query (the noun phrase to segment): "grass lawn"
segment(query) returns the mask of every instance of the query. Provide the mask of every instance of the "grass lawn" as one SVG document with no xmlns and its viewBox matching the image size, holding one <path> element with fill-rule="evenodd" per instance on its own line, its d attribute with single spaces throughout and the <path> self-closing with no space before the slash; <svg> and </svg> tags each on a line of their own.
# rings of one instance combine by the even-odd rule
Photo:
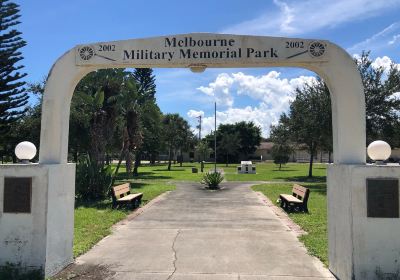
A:
<svg viewBox="0 0 400 280">
<path fill-rule="evenodd" d="M 261 164 L 256 164 L 256 170 L 257 174 L 236 174 L 236 168 L 237 164 L 235 165 L 232 164 L 229 168 L 224 167 L 225 174 L 228 181 L 296 181 L 303 182 L 307 181 L 318 182 L 322 182 L 326 180 L 326 164 L 320 164 L 318 163 L 313 165 L 313 176 L 312 180 L 308 180 L 308 170 L 309 166 L 308 163 L 289 163 L 283 166 L 281 170 L 279 170 L 278 166 L 272 163 L 263 163 Z"/>
<path fill-rule="evenodd" d="M 237 174 L 236 171 L 237 164 L 230 164 L 227 168 L 225 164 L 217 164 L 217 168 L 221 168 L 225 171 L 225 176 L 228 181 L 298 181 L 302 182 L 309 181 L 308 177 L 308 164 L 304 163 L 289 163 L 283 166 L 281 171 L 278 166 L 272 163 L 256 163 L 257 174 Z M 184 181 L 200 181 L 203 175 L 200 171 L 200 163 L 184 163 L 181 168 L 178 164 L 172 165 L 171 171 L 167 171 L 167 164 L 153 166 L 149 165 L 144 165 L 139 168 L 139 175 L 136 179 L 149 180 Z M 326 164 L 317 164 L 319 163 L 313 165 L 313 178 L 310 182 L 324 182 L 326 178 Z M 121 178 L 126 177 L 125 167 L 121 166 L 119 173 Z M 207 171 L 214 168 L 214 164 L 210 163 L 205 163 L 205 171 Z M 197 167 L 200 173 L 192 173 L 192 167 Z"/>
<path fill-rule="evenodd" d="M 297 224 L 309 234 L 301 236 L 300 239 L 305 245 L 309 253 L 317 257 L 326 265 L 328 265 L 327 230 L 327 211 L 326 188 L 326 183 L 307 183 L 302 185 L 310 189 L 310 195 L 308 203 L 309 212 L 308 214 L 302 213 L 289 213 L 289 217 Z M 280 193 L 285 193 L 290 194 L 292 189 L 292 184 L 279 183 L 275 184 L 267 184 L 252 186 L 253 190 L 262 192 L 264 194 L 273 202 L 278 205 L 277 201 Z"/>
<path fill-rule="evenodd" d="M 74 244 L 73 248 L 74 256 L 76 257 L 84 253 L 104 237 L 110 234 L 112 225 L 126 217 L 131 211 L 122 208 L 114 209 L 111 208 L 111 199 L 99 202 L 93 203 L 77 203 L 75 210 Z M 141 192 L 143 193 L 142 204 L 146 204 L 146 203 L 164 192 L 175 189 L 174 185 L 169 184 L 162 182 L 135 182 L 131 184 L 133 194 L 134 193 Z"/>
<path fill-rule="evenodd" d="M 179 164 L 172 165 L 171 169 L 172 170 L 168 171 L 167 164 L 147 165 L 143 165 L 139 167 L 138 172 L 139 172 L 138 177 L 135 177 L 135 180 L 143 180 L 172 181 L 200 181 L 202 177 L 202 173 L 200 171 L 200 164 L 196 163 L 184 163 L 181 168 Z M 119 170 L 118 178 L 122 179 L 127 177 L 125 166 L 121 166 Z M 197 167 L 200 173 L 192 173 L 192 167 Z M 205 170 L 211 169 L 211 164 L 206 164 Z M 112 166 L 115 168 L 115 165 Z"/>
</svg>

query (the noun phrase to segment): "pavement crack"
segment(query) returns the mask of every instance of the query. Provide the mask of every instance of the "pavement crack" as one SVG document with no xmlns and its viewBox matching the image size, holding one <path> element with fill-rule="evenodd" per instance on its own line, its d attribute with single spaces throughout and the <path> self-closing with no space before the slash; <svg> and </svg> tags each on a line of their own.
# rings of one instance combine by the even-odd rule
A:
<svg viewBox="0 0 400 280">
<path fill-rule="evenodd" d="M 177 259 L 177 253 L 175 248 L 175 244 L 178 237 L 181 231 L 180 228 L 177 232 L 177 233 L 173 241 L 172 247 L 171 248 L 174 253 L 174 259 L 173 263 L 174 269 L 172 273 L 170 274 L 166 280 L 170 280 L 173 276 L 175 273 L 177 269 L 176 265 Z"/>
</svg>

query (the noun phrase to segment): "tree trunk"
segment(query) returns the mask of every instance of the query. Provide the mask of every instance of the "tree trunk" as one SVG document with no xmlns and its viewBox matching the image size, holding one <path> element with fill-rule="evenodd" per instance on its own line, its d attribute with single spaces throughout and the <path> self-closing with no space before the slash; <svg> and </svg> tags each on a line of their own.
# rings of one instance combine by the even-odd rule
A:
<svg viewBox="0 0 400 280">
<path fill-rule="evenodd" d="M 141 162 L 141 158 L 142 154 L 141 151 L 138 151 L 136 154 L 135 159 L 133 172 L 133 176 L 136 177 L 138 176 L 138 167 L 140 166 Z"/>
<path fill-rule="evenodd" d="M 128 150 L 127 148 L 125 156 L 126 155 L 125 159 L 126 157 L 126 170 L 129 177 L 132 173 L 132 159 L 131 154 L 129 150 L 129 148 Z"/>
<path fill-rule="evenodd" d="M 312 169 L 313 161 L 314 147 L 312 142 L 311 145 L 309 152 L 310 152 L 309 172 L 308 177 L 311 178 L 312 178 Z"/>
<path fill-rule="evenodd" d="M 153 165 L 156 163 L 156 154 L 154 153 L 152 153 L 150 157 L 151 159 L 150 163 Z"/>
<path fill-rule="evenodd" d="M 328 151 L 328 163 L 331 163 L 331 151 Z"/>
<path fill-rule="evenodd" d="M 118 175 L 118 173 L 120 166 L 122 162 L 122 160 L 124 156 L 125 148 L 125 144 L 123 144 L 123 146 L 121 150 L 118 163 L 116 169 L 114 173 L 114 178 Z M 114 179 L 112 180 L 114 181 Z"/>
<path fill-rule="evenodd" d="M 228 167 L 228 158 L 229 154 L 227 152 L 226 157 L 226 167 Z"/>
<path fill-rule="evenodd" d="M 169 148 L 169 152 L 168 167 L 168 171 L 172 170 L 171 169 L 172 157 L 172 150 L 173 149 Z"/>
<path fill-rule="evenodd" d="M 279 163 L 279 170 L 281 170 L 282 163 Z"/>
</svg>

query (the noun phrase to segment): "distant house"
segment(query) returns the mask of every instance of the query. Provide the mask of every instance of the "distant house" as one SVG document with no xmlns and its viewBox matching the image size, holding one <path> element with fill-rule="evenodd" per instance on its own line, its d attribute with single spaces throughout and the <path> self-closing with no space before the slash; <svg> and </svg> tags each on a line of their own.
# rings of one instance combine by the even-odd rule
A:
<svg viewBox="0 0 400 280">
<path fill-rule="evenodd" d="M 392 152 L 390 158 L 390 159 L 395 162 L 400 162 L 400 148 L 395 148 L 391 150 L 393 151 Z"/>
<path fill-rule="evenodd" d="M 251 158 L 255 159 L 257 158 L 261 160 L 261 155 L 263 161 L 268 160 L 273 160 L 271 154 L 271 150 L 274 144 L 275 143 L 269 142 L 261 142 L 257 149 L 253 154 Z"/>
<path fill-rule="evenodd" d="M 274 145 L 274 143 L 265 141 L 266 142 L 261 142 L 257 149 L 250 158 L 257 159 L 261 159 L 261 155 L 263 161 L 269 160 L 273 160 L 271 153 L 272 148 Z M 309 162 L 310 156 L 304 145 L 297 145 L 293 153 L 290 157 L 289 161 L 294 162 Z M 314 156 L 314 161 L 316 162 L 329 163 L 329 153 L 324 151 L 318 151 Z M 333 161 L 333 157 L 331 154 L 331 162 Z"/>
</svg>

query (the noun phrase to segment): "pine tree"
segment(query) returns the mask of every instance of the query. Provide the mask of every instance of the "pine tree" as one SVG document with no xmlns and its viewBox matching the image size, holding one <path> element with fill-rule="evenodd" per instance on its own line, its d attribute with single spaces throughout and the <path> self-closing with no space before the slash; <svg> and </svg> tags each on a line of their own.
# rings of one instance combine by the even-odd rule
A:
<svg viewBox="0 0 400 280">
<path fill-rule="evenodd" d="M 141 111 L 139 122 L 140 121 L 142 125 L 142 133 L 143 139 L 142 146 L 135 152 L 135 160 L 133 172 L 133 176 L 138 176 L 138 169 L 141 164 L 141 160 L 144 153 L 147 153 L 152 162 L 154 158 L 159 146 L 161 113 L 157 104 L 155 96 L 156 90 L 155 77 L 151 68 L 136 68 L 133 73 L 133 76 L 136 82 L 138 88 L 137 90 L 139 94 L 138 101 Z"/>
<path fill-rule="evenodd" d="M 4 144 L 4 137 L 10 129 L 11 125 L 23 116 L 27 109 L 25 106 L 28 102 L 28 96 L 24 89 L 25 82 L 20 80 L 27 75 L 25 73 L 20 73 L 19 70 L 25 66 L 19 64 L 17 63 L 23 59 L 20 49 L 26 45 L 26 42 L 20 37 L 21 32 L 17 31 L 14 27 L 20 23 L 19 18 L 19 6 L 16 4 L 7 0 L 0 0 L 0 135 L 2 135 L 1 144 Z"/>
<path fill-rule="evenodd" d="M 138 86 L 138 92 L 140 95 L 139 100 L 139 104 L 142 104 L 150 100 L 155 102 L 156 85 L 155 84 L 155 77 L 151 68 L 136 68 L 133 73 L 134 78 Z"/>
</svg>

